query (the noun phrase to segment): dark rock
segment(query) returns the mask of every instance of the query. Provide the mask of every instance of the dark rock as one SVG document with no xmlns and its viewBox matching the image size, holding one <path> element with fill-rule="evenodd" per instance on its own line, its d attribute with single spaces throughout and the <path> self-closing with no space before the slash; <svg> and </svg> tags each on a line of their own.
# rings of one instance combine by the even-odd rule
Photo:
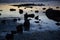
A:
<svg viewBox="0 0 60 40">
<path fill-rule="evenodd" d="M 26 14 L 28 13 L 24 14 L 24 20 L 27 20 L 28 18 L 28 14 Z"/>
<path fill-rule="evenodd" d="M 60 7 L 56 7 L 58 10 Z"/>
<path fill-rule="evenodd" d="M 46 15 L 48 18 L 57 22 L 60 22 L 60 10 L 54 10 L 50 8 L 46 10 Z"/>
<path fill-rule="evenodd" d="M 38 13 L 40 11 L 36 10 L 35 13 Z"/>
<path fill-rule="evenodd" d="M 60 23 L 56 23 L 57 26 L 60 26 Z"/>
<path fill-rule="evenodd" d="M 8 40 L 14 40 L 14 35 L 10 34 L 6 34 L 5 39 Z"/>
<path fill-rule="evenodd" d="M 2 15 L 0 12 L 0 17 Z"/>
<path fill-rule="evenodd" d="M 29 18 L 28 17 L 34 18 L 33 17 L 36 15 L 32 14 L 26 14 L 28 13 L 24 14 L 24 18 L 25 20 Z"/>
<path fill-rule="evenodd" d="M 18 20 L 21 20 L 19 17 Z"/>
<path fill-rule="evenodd" d="M 19 33 L 23 34 L 23 25 L 21 24 L 16 27 L 17 33 Z"/>
<path fill-rule="evenodd" d="M 36 16 L 35 19 L 38 20 L 39 18 L 39 16 Z"/>
<path fill-rule="evenodd" d="M 35 21 L 35 23 L 39 23 L 39 21 Z"/>
<path fill-rule="evenodd" d="M 41 21 L 41 19 L 38 20 Z"/>
<path fill-rule="evenodd" d="M 29 7 L 32 8 L 34 7 Z"/>
<path fill-rule="evenodd" d="M 21 9 L 19 9 L 19 13 L 22 14 L 23 14 L 23 10 Z"/>
<path fill-rule="evenodd" d="M 44 10 L 47 8 L 42 8 Z"/>
<path fill-rule="evenodd" d="M 25 7 L 24 9 L 26 9 Z"/>
<path fill-rule="evenodd" d="M 35 15 L 33 14 L 28 14 L 28 17 L 34 18 Z"/>
<path fill-rule="evenodd" d="M 0 11 L 4 11 L 2 10 L 0 10 Z"/>
<path fill-rule="evenodd" d="M 12 9 L 14 8 L 10 9 L 10 11 L 16 11 L 16 9 Z"/>
<path fill-rule="evenodd" d="M 29 31 L 30 29 L 30 23 L 28 19 L 26 21 L 25 19 L 24 25 L 24 29 L 25 31 Z"/>
</svg>

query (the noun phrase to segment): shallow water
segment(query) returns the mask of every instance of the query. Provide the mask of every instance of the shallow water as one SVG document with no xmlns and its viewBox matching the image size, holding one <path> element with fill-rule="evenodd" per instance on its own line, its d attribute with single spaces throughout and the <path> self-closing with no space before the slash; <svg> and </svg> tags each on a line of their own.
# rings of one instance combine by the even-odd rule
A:
<svg viewBox="0 0 60 40">
<path fill-rule="evenodd" d="M 39 21 L 39 23 L 36 23 L 34 21 L 37 21 L 37 20 L 35 20 L 34 18 L 31 18 L 32 20 L 30 20 L 30 31 L 24 31 L 24 33 L 33 33 L 33 32 L 38 32 L 38 31 L 41 32 L 42 31 L 43 32 L 44 31 L 45 32 L 46 30 L 55 30 L 56 31 L 56 30 L 60 30 L 60 26 L 57 26 L 55 23 L 57 22 L 50 19 L 48 19 L 48 17 L 45 15 L 45 13 L 42 12 L 45 12 L 48 8 L 52 8 L 56 10 L 60 10 L 60 8 L 59 9 L 56 9 L 57 6 L 59 6 L 60 7 L 60 5 L 59 5 L 60 3 L 57 2 L 40 2 L 40 3 L 44 3 L 46 6 L 32 6 L 33 8 L 28 8 L 26 7 L 26 9 L 24 9 L 25 7 L 20 7 L 18 8 L 18 7 L 10 6 L 10 5 L 20 4 L 20 3 L 10 3 L 10 4 L 2 4 L 0 5 L 0 10 L 3 10 L 3 11 L 0 11 L 1 15 L 0 15 L 0 20 L 4 20 L 5 19 L 8 20 L 6 23 L 6 24 L 2 24 L 0 23 L 0 34 L 1 34 L 0 36 L 5 36 L 7 33 L 10 33 L 10 31 L 12 31 L 12 30 L 16 30 L 16 26 L 21 23 L 23 24 L 24 23 L 24 15 L 25 13 L 28 13 L 28 14 L 35 14 L 35 18 L 36 16 L 39 16 L 39 19 L 41 19 L 41 21 Z M 21 18 L 21 20 L 20 21 L 18 20 L 16 22 L 12 22 L 12 19 L 17 18 L 18 19 L 18 18 Z M 22 9 L 24 11 L 23 14 L 21 14 L 19 13 L 19 9 Z M 11 8 L 16 9 L 16 11 L 10 11 Z M 39 13 L 35 13 L 35 10 L 38 10 L 39 11 Z M 43 10 L 42 8 L 46 8 L 46 10 Z M 6 33 L 5 35 L 4 33 Z M 37 3 L 38 4 L 39 2 Z M 57 4 L 58 4 L 58 5 Z M 32 10 L 32 11 L 31 10 Z M 30 18 L 29 18 L 30 19 Z M 1 21 L 0 21 L 1 22 Z M 4 34 L 4 35 L 3 34 Z"/>
</svg>

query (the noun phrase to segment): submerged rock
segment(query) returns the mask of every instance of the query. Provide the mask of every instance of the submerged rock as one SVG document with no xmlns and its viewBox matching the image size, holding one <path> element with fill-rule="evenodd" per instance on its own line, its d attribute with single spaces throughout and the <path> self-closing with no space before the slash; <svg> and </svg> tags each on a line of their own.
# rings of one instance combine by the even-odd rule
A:
<svg viewBox="0 0 60 40">
<path fill-rule="evenodd" d="M 8 40 L 14 40 L 14 35 L 12 34 L 6 34 L 5 39 Z"/>
<path fill-rule="evenodd" d="M 29 31 L 30 29 L 30 23 L 28 19 L 26 21 L 25 19 L 24 25 L 24 29 L 25 31 Z"/>
<path fill-rule="evenodd" d="M 23 25 L 21 24 L 16 27 L 17 33 L 21 33 L 22 35 L 23 31 Z"/>
</svg>

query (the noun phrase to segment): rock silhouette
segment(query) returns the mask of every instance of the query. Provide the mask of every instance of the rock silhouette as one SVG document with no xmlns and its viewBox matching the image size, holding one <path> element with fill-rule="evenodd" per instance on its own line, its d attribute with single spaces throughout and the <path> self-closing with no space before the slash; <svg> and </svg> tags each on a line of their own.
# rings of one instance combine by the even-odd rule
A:
<svg viewBox="0 0 60 40">
<path fill-rule="evenodd" d="M 34 18 L 35 15 L 33 14 L 29 14 L 26 16 L 33 18 Z"/>
<path fill-rule="evenodd" d="M 46 10 L 46 15 L 48 18 L 57 22 L 60 22 L 60 10 L 55 10 L 50 8 Z"/>
<path fill-rule="evenodd" d="M 29 31 L 30 27 L 30 23 L 28 19 L 26 21 L 25 19 L 24 25 L 24 29 L 25 31 Z"/>
<path fill-rule="evenodd" d="M 14 35 L 12 34 L 6 34 L 5 39 L 8 40 L 14 40 Z"/>
<path fill-rule="evenodd" d="M 30 17 L 32 18 L 36 15 L 32 14 L 26 14 L 28 13 L 24 14 L 24 20 L 27 20 L 29 16 Z"/>
<path fill-rule="evenodd" d="M 16 11 L 16 9 L 12 9 L 14 8 L 10 9 L 10 11 Z"/>
<path fill-rule="evenodd" d="M 21 20 L 19 17 L 18 20 Z"/>
<path fill-rule="evenodd" d="M 23 25 L 21 24 L 16 27 L 17 33 L 21 33 L 22 35 L 23 31 Z"/>
<path fill-rule="evenodd" d="M 44 10 L 47 8 L 42 8 Z"/>
<path fill-rule="evenodd" d="M 1 12 L 0 15 L 1 17 Z"/>
<path fill-rule="evenodd" d="M 38 13 L 40 11 L 36 10 L 35 9 L 35 13 Z"/>
<path fill-rule="evenodd" d="M 29 7 L 32 8 L 34 7 Z"/>
<path fill-rule="evenodd" d="M 60 23 L 56 23 L 57 26 L 60 26 Z"/>
<path fill-rule="evenodd" d="M 35 21 L 35 23 L 39 23 L 39 21 Z"/>
<path fill-rule="evenodd" d="M 19 9 L 19 13 L 22 14 L 23 14 L 23 10 L 21 9 Z"/>
<path fill-rule="evenodd" d="M 40 16 L 36 16 L 35 19 L 38 20 L 39 18 L 38 17 Z"/>
<path fill-rule="evenodd" d="M 26 8 L 27 7 L 23 8 L 26 9 Z"/>
<path fill-rule="evenodd" d="M 58 10 L 60 7 L 56 7 Z"/>
<path fill-rule="evenodd" d="M 36 15 L 32 14 L 27 14 L 27 12 L 24 16 L 24 29 L 25 31 L 29 31 L 30 29 L 30 21 L 29 23 L 30 19 L 29 21 L 28 17 L 32 17 L 32 18 Z"/>
<path fill-rule="evenodd" d="M 0 10 L 0 11 L 4 11 L 2 10 Z"/>
<path fill-rule="evenodd" d="M 28 13 L 24 14 L 24 20 L 27 20 L 28 18 L 28 14 L 26 14 Z"/>
</svg>

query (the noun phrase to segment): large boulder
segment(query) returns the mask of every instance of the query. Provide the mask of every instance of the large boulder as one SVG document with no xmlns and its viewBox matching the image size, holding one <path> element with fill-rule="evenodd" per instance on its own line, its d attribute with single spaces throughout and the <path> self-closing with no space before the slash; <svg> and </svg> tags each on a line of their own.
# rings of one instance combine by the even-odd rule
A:
<svg viewBox="0 0 60 40">
<path fill-rule="evenodd" d="M 60 10 L 55 10 L 51 8 L 50 8 L 46 10 L 46 15 L 48 18 L 57 22 L 60 22 Z"/>
</svg>

